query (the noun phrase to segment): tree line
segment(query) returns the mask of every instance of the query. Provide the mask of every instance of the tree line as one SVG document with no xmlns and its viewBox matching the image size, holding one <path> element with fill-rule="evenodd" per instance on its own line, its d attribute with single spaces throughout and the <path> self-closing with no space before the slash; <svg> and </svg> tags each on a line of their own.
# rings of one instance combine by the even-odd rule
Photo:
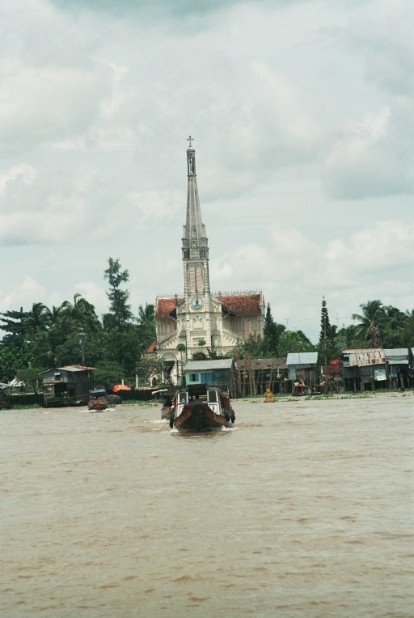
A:
<svg viewBox="0 0 414 618">
<path fill-rule="evenodd" d="M 7 382 L 16 377 L 26 383 L 35 385 L 44 370 L 57 366 L 80 364 L 95 367 L 95 381 L 107 387 L 123 379 L 131 380 L 137 373 L 137 363 L 142 370 L 144 366 L 139 362 L 146 348 L 155 338 L 154 304 L 140 305 L 135 316 L 128 301 L 130 293 L 123 287 L 129 280 L 128 270 L 123 270 L 118 259 L 109 258 L 104 276 L 108 283 L 107 295 L 109 303 L 109 311 L 99 318 L 93 305 L 79 294 L 75 294 L 73 301 L 66 300 L 59 306 L 50 308 L 40 302 L 34 303 L 29 311 L 10 310 L 0 314 L 0 328 L 5 333 L 0 344 L 0 381 Z M 147 376 L 140 376 L 144 381 Z"/>
<path fill-rule="evenodd" d="M 252 337 L 240 347 L 239 351 L 242 358 L 246 353 L 254 357 L 284 357 L 290 352 L 318 351 L 319 363 L 326 364 L 335 359 L 339 359 L 343 350 L 353 348 L 379 347 L 388 349 L 397 348 L 406 348 L 414 345 L 414 310 L 403 312 L 397 308 L 390 305 L 385 305 L 379 300 L 372 300 L 360 305 L 361 313 L 352 314 L 352 318 L 356 323 L 340 328 L 336 325 L 331 324 L 326 300 L 322 299 L 320 334 L 318 344 L 312 344 L 302 331 L 288 331 L 285 326 L 274 321 L 269 303 L 266 312 L 263 337 Z"/>
<path fill-rule="evenodd" d="M 110 257 L 104 275 L 108 283 L 107 295 L 109 303 L 109 311 L 100 318 L 96 313 L 95 307 L 79 294 L 75 295 L 72 301 L 65 300 L 60 306 L 50 308 L 39 302 L 33 304 L 30 310 L 10 310 L 0 314 L 0 329 L 5 332 L 0 344 L 0 382 L 7 382 L 16 377 L 28 384 L 33 384 L 40 379 L 42 372 L 53 367 L 74 364 L 84 364 L 95 367 L 96 382 L 107 387 L 123 379 L 131 384 L 137 377 L 140 383 L 147 382 L 149 376 L 163 368 L 161 360 L 145 358 L 144 351 L 156 338 L 154 304 L 140 305 L 135 316 L 129 303 L 129 292 L 125 287 L 129 280 L 128 270 L 123 270 L 119 260 Z M 361 313 L 352 316 L 356 323 L 340 329 L 330 322 L 327 304 L 323 298 L 321 310 L 321 327 L 318 344 L 313 344 L 302 331 L 291 331 L 273 319 L 270 304 L 266 308 L 263 336 L 252 335 L 234 349 L 231 355 L 235 358 L 251 358 L 284 357 L 290 352 L 318 351 L 321 364 L 340 357 L 341 350 L 358 347 L 379 347 L 390 348 L 414 346 L 414 310 L 404 312 L 392 306 L 387 306 L 377 299 L 360 305 Z"/>
</svg>

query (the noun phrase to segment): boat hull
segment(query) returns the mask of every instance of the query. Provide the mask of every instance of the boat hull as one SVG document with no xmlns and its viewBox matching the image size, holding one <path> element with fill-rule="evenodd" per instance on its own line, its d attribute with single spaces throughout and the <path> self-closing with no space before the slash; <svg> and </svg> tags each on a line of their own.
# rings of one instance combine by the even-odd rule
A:
<svg viewBox="0 0 414 618">
<path fill-rule="evenodd" d="M 101 412 L 107 409 L 108 407 L 106 401 L 99 399 L 95 400 L 93 400 L 89 402 L 88 407 L 89 411 L 96 412 Z"/>
<path fill-rule="evenodd" d="M 232 422 L 232 417 L 230 413 L 221 414 L 217 414 L 205 403 L 201 401 L 195 401 L 184 406 L 179 416 L 170 419 L 170 425 L 175 427 L 178 431 L 188 431 L 197 432 L 210 431 L 226 427 L 230 427 Z"/>
</svg>

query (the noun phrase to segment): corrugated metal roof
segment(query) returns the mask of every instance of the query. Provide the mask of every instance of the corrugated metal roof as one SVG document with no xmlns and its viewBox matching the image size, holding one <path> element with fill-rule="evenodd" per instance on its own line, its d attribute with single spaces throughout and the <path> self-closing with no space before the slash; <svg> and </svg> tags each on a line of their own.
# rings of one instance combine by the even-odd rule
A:
<svg viewBox="0 0 414 618">
<path fill-rule="evenodd" d="M 219 359 L 217 360 L 189 361 L 188 361 L 184 367 L 184 372 L 191 371 L 202 371 L 222 369 L 231 369 L 234 363 L 233 359 Z"/>
<path fill-rule="evenodd" d="M 301 352 L 297 353 L 288 353 L 286 363 L 288 365 L 306 365 L 317 364 L 318 358 L 318 352 Z"/>
<path fill-rule="evenodd" d="M 59 370 L 63 370 L 71 372 L 77 372 L 82 371 L 93 370 L 94 368 L 86 366 L 78 365 L 69 365 L 60 367 L 56 368 Z"/>
<path fill-rule="evenodd" d="M 394 349 L 385 349 L 383 350 L 386 357 L 401 356 L 408 356 L 408 348 L 396 348 Z"/>
<path fill-rule="evenodd" d="M 385 364 L 385 359 L 384 350 L 381 348 L 369 348 L 365 349 L 355 349 L 349 353 L 349 366 L 357 366 L 359 367 L 372 365 Z"/>
<path fill-rule="evenodd" d="M 87 366 L 79 365 L 66 365 L 68 366 L 63 366 L 52 368 L 41 373 L 47 373 L 55 371 L 60 371 L 62 370 L 72 372 L 77 372 L 82 371 L 93 370 L 96 368 Z"/>
<path fill-rule="evenodd" d="M 387 361 L 391 364 L 408 364 L 409 360 L 408 359 L 409 355 L 408 348 L 398 348 L 394 349 L 384 349 L 384 354 Z"/>
<path fill-rule="evenodd" d="M 258 359 L 254 358 L 246 359 L 237 359 L 236 363 L 237 369 L 243 369 L 252 368 L 258 370 L 264 370 L 269 369 L 273 370 L 280 369 L 286 369 L 286 358 L 276 358 L 270 358 Z"/>
</svg>

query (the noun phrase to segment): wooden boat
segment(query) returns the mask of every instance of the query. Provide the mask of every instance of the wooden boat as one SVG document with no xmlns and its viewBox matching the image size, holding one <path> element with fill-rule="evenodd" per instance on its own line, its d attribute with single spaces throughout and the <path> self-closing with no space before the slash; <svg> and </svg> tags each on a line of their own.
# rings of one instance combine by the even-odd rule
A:
<svg viewBox="0 0 414 618">
<path fill-rule="evenodd" d="M 216 386 L 201 384 L 180 388 L 177 392 L 173 404 L 170 419 L 170 427 L 175 427 L 177 430 L 199 432 L 229 427 L 235 422 L 235 414 L 230 402 L 228 393 L 220 387 Z"/>
<path fill-rule="evenodd" d="M 90 398 L 88 404 L 88 409 L 91 411 L 98 412 L 106 410 L 108 407 L 108 403 L 106 391 L 103 389 L 96 389 L 90 392 Z"/>
</svg>

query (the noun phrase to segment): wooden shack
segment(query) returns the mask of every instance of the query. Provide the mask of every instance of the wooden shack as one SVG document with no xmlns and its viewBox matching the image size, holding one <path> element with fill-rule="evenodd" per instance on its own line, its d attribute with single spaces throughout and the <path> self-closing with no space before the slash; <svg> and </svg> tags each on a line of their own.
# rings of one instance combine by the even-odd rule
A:
<svg viewBox="0 0 414 618">
<path fill-rule="evenodd" d="M 293 394 L 312 394 L 315 390 L 319 389 L 320 381 L 320 368 L 318 364 L 318 352 L 297 352 L 293 353 L 288 353 L 286 361 L 288 369 L 288 378 L 291 382 Z"/>
<path fill-rule="evenodd" d="M 387 367 L 389 386 L 392 388 L 404 388 L 409 385 L 410 380 L 409 379 L 409 348 L 395 348 L 393 349 L 385 349 L 383 350 Z"/>
<path fill-rule="evenodd" d="M 58 406 L 79 405 L 88 403 L 90 390 L 94 388 L 93 368 L 80 365 L 70 365 L 61 367 L 53 368 L 43 372 L 43 402 L 45 407 L 52 406 Z"/>
<path fill-rule="evenodd" d="M 286 393 L 287 375 L 286 357 L 278 358 L 274 357 L 268 358 L 252 358 L 248 356 L 244 358 L 236 360 L 237 382 L 239 391 L 242 396 L 259 395 L 263 395 L 268 387 L 273 393 Z"/>
<path fill-rule="evenodd" d="M 342 375 L 347 389 L 353 388 L 353 390 L 364 390 L 369 389 L 373 390 L 380 385 L 385 387 L 387 379 L 387 372 L 385 356 L 383 348 L 356 348 L 342 351 Z"/>
</svg>

